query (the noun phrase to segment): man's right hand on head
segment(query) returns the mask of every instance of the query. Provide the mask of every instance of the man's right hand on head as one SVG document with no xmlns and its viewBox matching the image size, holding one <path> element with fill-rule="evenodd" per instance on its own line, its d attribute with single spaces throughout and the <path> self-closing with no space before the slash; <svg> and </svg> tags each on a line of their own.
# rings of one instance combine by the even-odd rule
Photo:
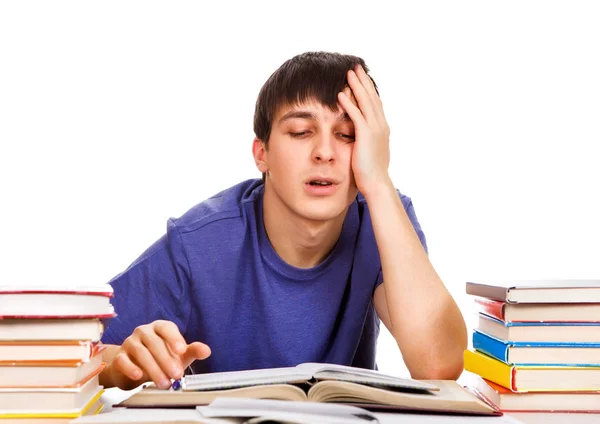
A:
<svg viewBox="0 0 600 424">
<path fill-rule="evenodd" d="M 135 329 L 132 335 L 125 340 L 112 360 L 107 365 L 106 371 L 114 385 L 123 389 L 131 389 L 146 381 L 152 380 L 157 387 L 165 389 L 170 387 L 171 383 L 170 379 L 178 379 L 182 377 L 186 368 L 194 361 L 198 359 L 205 359 L 211 355 L 210 349 L 206 344 L 195 342 L 188 345 L 175 324 L 169 321 L 158 320 L 149 324 L 140 326 Z"/>
</svg>

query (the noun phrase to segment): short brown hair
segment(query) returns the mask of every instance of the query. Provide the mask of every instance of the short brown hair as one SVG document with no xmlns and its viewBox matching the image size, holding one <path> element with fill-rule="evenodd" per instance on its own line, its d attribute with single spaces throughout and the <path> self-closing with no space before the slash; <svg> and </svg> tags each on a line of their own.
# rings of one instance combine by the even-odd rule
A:
<svg viewBox="0 0 600 424">
<path fill-rule="evenodd" d="M 338 99 L 337 95 L 348 85 L 347 78 L 347 72 L 359 63 L 368 74 L 368 69 L 363 59 L 356 56 L 325 52 L 306 52 L 293 57 L 281 65 L 269 78 L 261 89 L 257 99 L 254 117 L 254 130 L 256 137 L 268 145 L 275 113 L 282 106 L 302 103 L 310 99 L 315 99 L 333 111 L 337 110 Z"/>
</svg>

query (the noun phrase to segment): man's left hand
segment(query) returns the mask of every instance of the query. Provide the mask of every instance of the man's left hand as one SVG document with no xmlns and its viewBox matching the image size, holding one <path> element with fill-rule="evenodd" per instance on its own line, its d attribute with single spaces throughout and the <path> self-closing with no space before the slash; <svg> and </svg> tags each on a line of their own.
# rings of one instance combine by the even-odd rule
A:
<svg viewBox="0 0 600 424">
<path fill-rule="evenodd" d="M 388 184 L 390 180 L 388 172 L 390 158 L 389 141 L 390 130 L 384 114 L 381 100 L 372 81 L 361 66 L 357 65 L 354 70 L 349 70 L 347 76 L 350 89 L 346 89 L 338 94 L 338 99 L 341 105 L 352 120 L 355 128 L 355 143 L 352 158 L 352 167 L 357 187 L 362 194 L 366 196 L 382 184 Z M 351 99 L 352 94 L 356 100 L 357 105 Z"/>
</svg>

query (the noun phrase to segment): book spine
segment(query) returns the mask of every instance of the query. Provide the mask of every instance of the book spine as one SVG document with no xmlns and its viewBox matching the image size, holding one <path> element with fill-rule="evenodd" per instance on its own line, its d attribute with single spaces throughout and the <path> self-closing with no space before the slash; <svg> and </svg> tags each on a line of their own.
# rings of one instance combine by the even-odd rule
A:
<svg viewBox="0 0 600 424">
<path fill-rule="evenodd" d="M 472 341 L 474 349 L 475 349 L 486 354 L 506 363 L 509 363 L 508 356 L 509 358 L 509 348 L 510 346 L 500 341 L 476 330 L 473 333 Z"/>
<path fill-rule="evenodd" d="M 467 349 L 464 354 L 464 358 L 465 370 L 472 372 L 484 378 L 513 391 L 513 386 L 512 381 L 513 377 L 512 370 L 513 367 L 503 362 L 479 352 L 474 352 Z"/>
<path fill-rule="evenodd" d="M 505 303 L 498 301 L 491 300 L 482 298 L 476 298 L 475 301 L 478 312 L 491 316 L 503 321 L 505 320 Z"/>
</svg>

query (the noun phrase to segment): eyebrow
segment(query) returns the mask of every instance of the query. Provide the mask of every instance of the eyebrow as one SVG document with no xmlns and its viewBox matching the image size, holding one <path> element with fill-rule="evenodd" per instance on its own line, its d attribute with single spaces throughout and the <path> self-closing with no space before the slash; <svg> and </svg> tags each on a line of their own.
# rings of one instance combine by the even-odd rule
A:
<svg viewBox="0 0 600 424">
<path fill-rule="evenodd" d="M 316 116 L 313 112 L 303 111 L 294 110 L 287 113 L 278 120 L 279 125 L 288 120 L 297 118 L 298 119 L 317 120 Z M 352 121 L 348 114 L 344 112 L 337 117 L 337 121 L 350 122 Z"/>
</svg>

